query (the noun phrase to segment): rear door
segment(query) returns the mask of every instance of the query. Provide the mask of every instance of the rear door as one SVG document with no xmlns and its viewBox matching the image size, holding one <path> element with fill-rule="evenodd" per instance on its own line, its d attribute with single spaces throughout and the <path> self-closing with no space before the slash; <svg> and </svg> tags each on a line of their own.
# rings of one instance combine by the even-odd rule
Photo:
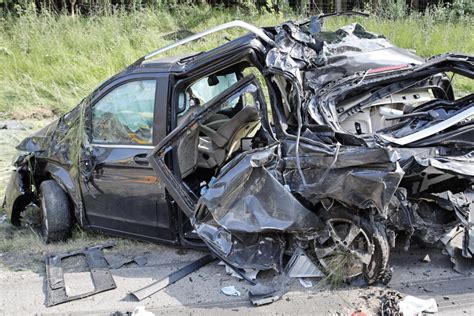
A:
<svg viewBox="0 0 474 316">
<path fill-rule="evenodd" d="M 116 81 L 107 87 L 91 104 L 88 113 L 89 136 L 93 150 L 94 169 L 89 183 L 83 185 L 83 196 L 86 213 L 89 223 L 93 227 L 114 234 L 130 236 L 139 239 L 176 242 L 176 235 L 172 220 L 164 186 L 157 178 L 146 158 L 156 143 L 166 135 L 166 104 L 167 78 L 148 74 L 144 77 L 136 76 Z"/>
</svg>

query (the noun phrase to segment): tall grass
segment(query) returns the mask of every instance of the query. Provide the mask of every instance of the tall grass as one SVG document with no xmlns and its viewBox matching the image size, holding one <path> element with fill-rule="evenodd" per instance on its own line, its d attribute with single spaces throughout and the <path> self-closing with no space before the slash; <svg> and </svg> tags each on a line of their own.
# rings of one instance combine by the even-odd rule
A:
<svg viewBox="0 0 474 316">
<path fill-rule="evenodd" d="M 235 19 L 241 19 L 260 26 L 273 25 L 296 17 L 293 13 L 258 12 L 257 10 L 215 8 L 208 6 L 180 7 L 173 11 L 146 9 L 128 12 L 118 10 L 112 14 L 93 15 L 88 17 L 57 14 L 45 12 L 38 14 L 33 10 L 27 9 L 18 16 L 6 15 L 0 19 L 0 117 L 12 117 L 19 118 L 47 116 L 62 113 L 72 108 L 96 86 L 104 80 L 148 52 L 175 41 L 176 37 L 168 35 L 178 30 L 188 30 L 195 32 Z M 425 57 L 449 51 L 457 51 L 474 54 L 473 21 L 470 16 L 460 19 L 437 21 L 433 15 L 410 15 L 402 19 L 370 18 L 366 19 L 350 18 L 328 19 L 325 25 L 329 30 L 354 21 L 360 21 L 369 30 L 384 34 L 397 45 L 406 48 L 415 49 L 418 54 Z M 175 54 L 212 48 L 225 41 L 225 37 L 235 37 L 243 33 L 233 31 L 218 34 L 184 49 L 175 50 L 170 53 Z M 471 83 L 462 81 L 460 87 L 472 90 Z"/>
</svg>

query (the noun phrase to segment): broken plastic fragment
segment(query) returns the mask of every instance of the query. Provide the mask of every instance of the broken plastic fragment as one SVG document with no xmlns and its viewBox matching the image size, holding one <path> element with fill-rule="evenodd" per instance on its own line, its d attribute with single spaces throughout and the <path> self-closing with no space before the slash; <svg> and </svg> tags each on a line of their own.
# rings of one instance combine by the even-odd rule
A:
<svg viewBox="0 0 474 316">
<path fill-rule="evenodd" d="M 270 304 L 281 298 L 282 290 L 276 290 L 275 287 L 261 284 L 262 283 L 258 283 L 249 290 L 249 297 L 250 301 L 254 306 L 258 306 Z"/>
<path fill-rule="evenodd" d="M 156 315 L 152 312 L 146 310 L 145 307 L 146 306 L 137 306 L 133 311 L 131 315 L 134 316 L 153 316 Z"/>
<path fill-rule="evenodd" d="M 241 293 L 234 287 L 236 286 L 228 286 L 221 288 L 221 292 L 225 294 L 225 295 L 232 296 L 241 296 Z"/>
<path fill-rule="evenodd" d="M 436 313 L 438 310 L 437 304 L 434 298 L 426 299 L 422 299 L 412 296 L 407 296 L 402 300 L 400 301 L 399 305 L 401 313 L 405 316 L 420 315 L 424 312 L 429 313 Z"/>
<path fill-rule="evenodd" d="M 304 278 L 300 278 L 299 281 L 301 285 L 305 288 L 309 288 L 313 287 L 313 282 L 310 280 Z"/>
</svg>

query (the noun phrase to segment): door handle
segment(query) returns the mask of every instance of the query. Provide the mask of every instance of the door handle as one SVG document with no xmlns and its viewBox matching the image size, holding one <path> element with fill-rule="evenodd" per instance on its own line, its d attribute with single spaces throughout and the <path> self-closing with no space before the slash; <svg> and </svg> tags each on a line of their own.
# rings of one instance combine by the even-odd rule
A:
<svg viewBox="0 0 474 316">
<path fill-rule="evenodd" d="M 133 159 L 135 163 L 140 164 L 138 165 L 148 166 L 149 164 L 149 162 L 147 158 L 147 154 L 137 154 L 139 155 L 135 155 Z"/>
</svg>

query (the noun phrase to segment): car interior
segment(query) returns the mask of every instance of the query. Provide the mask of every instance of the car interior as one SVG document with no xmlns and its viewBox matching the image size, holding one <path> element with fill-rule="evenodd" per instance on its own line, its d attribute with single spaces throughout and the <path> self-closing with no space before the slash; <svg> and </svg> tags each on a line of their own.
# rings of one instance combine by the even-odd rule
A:
<svg viewBox="0 0 474 316">
<path fill-rule="evenodd" d="M 198 197 L 202 185 L 209 182 L 212 178 L 217 175 L 220 168 L 238 154 L 252 148 L 254 139 L 261 126 L 259 106 L 267 106 L 257 83 L 253 83 L 244 89 L 237 91 L 218 105 L 218 110 L 213 111 L 203 122 L 199 123 L 199 128 L 190 131 L 177 145 L 177 154 L 180 173 L 184 181 Z M 205 76 L 188 84 L 178 95 L 178 109 L 177 120 L 178 126 L 187 120 L 191 119 L 210 104 L 214 104 L 213 99 L 229 88 L 250 73 L 247 69 L 237 69 L 233 68 Z"/>
</svg>

